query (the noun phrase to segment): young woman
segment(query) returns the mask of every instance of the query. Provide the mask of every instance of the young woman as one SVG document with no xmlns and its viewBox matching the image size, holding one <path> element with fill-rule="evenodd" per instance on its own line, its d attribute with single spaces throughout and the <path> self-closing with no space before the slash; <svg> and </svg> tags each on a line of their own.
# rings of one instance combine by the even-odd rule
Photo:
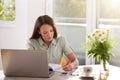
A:
<svg viewBox="0 0 120 80">
<path fill-rule="evenodd" d="M 79 65 L 78 61 L 71 48 L 67 41 L 66 41 L 64 37 L 60 36 L 58 36 L 58 31 L 54 21 L 51 17 L 47 15 L 42 15 L 44 16 L 39 16 L 38 19 L 37 19 L 35 24 L 33 33 L 30 39 L 29 40 L 28 45 L 28 49 L 31 50 L 46 50 L 48 53 L 48 59 L 49 63 L 55 63 L 60 64 L 61 62 L 61 60 L 64 54 L 67 58 L 68 58 L 68 60 L 67 64 L 63 66 L 63 69 L 67 71 L 69 71 L 73 69 L 77 68 L 78 64 Z"/>
</svg>

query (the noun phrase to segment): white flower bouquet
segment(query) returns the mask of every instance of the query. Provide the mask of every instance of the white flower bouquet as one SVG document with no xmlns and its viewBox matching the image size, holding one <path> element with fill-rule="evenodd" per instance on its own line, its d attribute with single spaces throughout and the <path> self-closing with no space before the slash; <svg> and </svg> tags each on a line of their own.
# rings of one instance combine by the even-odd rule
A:
<svg viewBox="0 0 120 80">
<path fill-rule="evenodd" d="M 88 57 L 97 58 L 97 60 L 98 62 L 103 61 L 103 65 L 105 71 L 106 69 L 106 62 L 110 62 L 110 57 L 112 56 L 116 56 L 110 51 L 113 47 L 114 49 L 114 46 L 112 38 L 110 36 L 110 30 L 108 30 L 96 29 L 95 31 L 87 36 L 88 37 L 88 41 L 87 42 L 85 45 L 85 47 L 88 53 L 87 52 Z"/>
</svg>

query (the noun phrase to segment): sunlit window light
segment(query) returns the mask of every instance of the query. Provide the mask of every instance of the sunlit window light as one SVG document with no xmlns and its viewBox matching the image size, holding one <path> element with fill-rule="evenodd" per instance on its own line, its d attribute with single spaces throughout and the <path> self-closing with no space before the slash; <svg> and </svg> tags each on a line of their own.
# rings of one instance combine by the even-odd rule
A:
<svg viewBox="0 0 120 80">
<path fill-rule="evenodd" d="M 120 4 L 120 0 L 111 0 L 111 5 L 114 6 L 119 6 Z"/>
</svg>

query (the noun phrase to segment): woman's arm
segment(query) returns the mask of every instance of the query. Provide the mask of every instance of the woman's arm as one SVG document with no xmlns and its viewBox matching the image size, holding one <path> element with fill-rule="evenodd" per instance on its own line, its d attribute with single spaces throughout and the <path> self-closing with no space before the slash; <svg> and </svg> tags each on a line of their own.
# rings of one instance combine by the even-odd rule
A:
<svg viewBox="0 0 120 80">
<path fill-rule="evenodd" d="M 63 69 L 67 71 L 70 71 L 77 68 L 79 64 L 79 63 L 76 57 L 73 53 L 71 53 L 67 56 L 68 58 L 69 59 L 67 63 L 67 64 L 63 66 Z"/>
</svg>

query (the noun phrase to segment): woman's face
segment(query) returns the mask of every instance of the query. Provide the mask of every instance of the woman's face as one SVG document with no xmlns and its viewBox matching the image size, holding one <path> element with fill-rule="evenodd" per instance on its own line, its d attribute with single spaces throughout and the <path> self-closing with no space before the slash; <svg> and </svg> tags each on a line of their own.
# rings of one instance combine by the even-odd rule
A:
<svg viewBox="0 0 120 80">
<path fill-rule="evenodd" d="M 51 42 L 53 38 L 54 34 L 54 31 L 52 26 L 47 24 L 45 24 L 41 26 L 39 34 L 41 34 L 42 37 L 45 43 Z"/>
</svg>

